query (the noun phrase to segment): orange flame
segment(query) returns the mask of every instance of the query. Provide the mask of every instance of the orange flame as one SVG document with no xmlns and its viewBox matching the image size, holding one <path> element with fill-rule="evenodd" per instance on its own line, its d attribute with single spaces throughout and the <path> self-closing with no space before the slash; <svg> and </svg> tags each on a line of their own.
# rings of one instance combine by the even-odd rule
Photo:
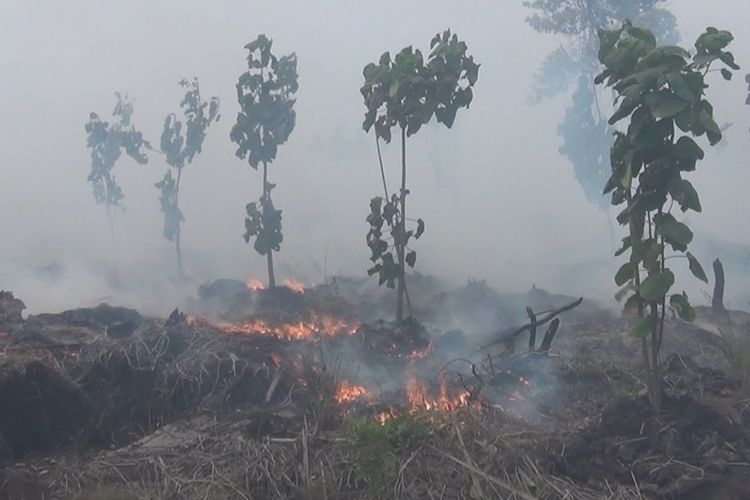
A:
<svg viewBox="0 0 750 500">
<path fill-rule="evenodd" d="M 429 411 L 434 410 L 448 412 L 460 407 L 468 404 L 470 395 L 466 390 L 461 392 L 456 396 L 450 397 L 444 375 L 440 379 L 439 396 L 436 398 L 431 397 L 427 385 L 417 380 L 412 374 L 407 381 L 406 386 L 407 395 L 411 411 L 422 409 Z"/>
<path fill-rule="evenodd" d="M 293 278 L 288 278 L 283 280 L 283 284 L 294 291 L 299 293 L 303 293 L 306 287 L 300 282 Z"/>
<path fill-rule="evenodd" d="M 353 335 L 359 326 L 357 323 L 327 315 L 313 316 L 309 321 L 300 321 L 289 323 L 273 324 L 267 321 L 259 319 L 236 324 L 226 323 L 217 325 L 225 332 L 237 334 L 253 334 L 270 335 L 286 340 L 301 340 L 313 338 L 318 335 L 333 337 L 341 335 Z"/>
<path fill-rule="evenodd" d="M 253 290 L 261 290 L 265 288 L 264 284 L 261 280 L 257 278 L 251 277 L 246 280 L 246 285 L 248 289 Z"/>
<path fill-rule="evenodd" d="M 373 400 L 373 395 L 365 386 L 351 384 L 347 381 L 343 381 L 339 386 L 335 398 L 339 404 L 352 402 L 358 400 L 365 400 L 369 401 Z"/>
</svg>

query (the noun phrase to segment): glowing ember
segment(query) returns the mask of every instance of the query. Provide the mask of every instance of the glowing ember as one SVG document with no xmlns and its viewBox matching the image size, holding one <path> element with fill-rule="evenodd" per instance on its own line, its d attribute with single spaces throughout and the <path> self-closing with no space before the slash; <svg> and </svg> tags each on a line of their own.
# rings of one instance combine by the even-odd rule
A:
<svg viewBox="0 0 750 500">
<path fill-rule="evenodd" d="M 262 281 L 260 279 L 256 278 L 248 278 L 246 281 L 246 285 L 249 290 L 260 290 L 264 289 L 264 285 Z"/>
<path fill-rule="evenodd" d="M 352 384 L 344 380 L 339 386 L 335 397 L 338 403 L 347 403 L 359 400 L 366 400 L 371 401 L 373 397 L 372 393 L 364 386 Z"/>
<path fill-rule="evenodd" d="M 283 281 L 284 285 L 289 288 L 296 292 L 301 293 L 303 293 L 305 289 L 304 285 L 300 282 L 292 278 L 288 278 Z"/>
</svg>

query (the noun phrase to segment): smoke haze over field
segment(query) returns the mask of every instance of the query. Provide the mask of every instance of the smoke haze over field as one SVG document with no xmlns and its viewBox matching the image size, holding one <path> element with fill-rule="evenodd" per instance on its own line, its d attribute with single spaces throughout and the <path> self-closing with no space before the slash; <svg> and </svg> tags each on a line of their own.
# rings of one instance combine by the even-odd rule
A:
<svg viewBox="0 0 750 500">
<path fill-rule="evenodd" d="M 113 171 L 123 187 L 125 211 L 116 212 L 114 237 L 110 233 L 105 208 L 95 204 L 87 178 L 91 164 L 84 126 L 91 111 L 109 120 L 118 90 L 135 99 L 134 124 L 157 147 L 165 114 L 177 111 L 184 92 L 176 82 L 197 76 L 204 96 L 220 96 L 222 119 L 208 130 L 202 154 L 185 169 L 180 204 L 186 220 L 182 228 L 184 260 L 192 285 L 220 277 L 265 279 L 265 260 L 242 240 L 245 203 L 256 200 L 261 189 L 261 175 L 236 156 L 228 135 L 238 111 L 235 83 L 246 67 L 244 46 L 262 32 L 273 39 L 276 54 L 298 53 L 299 84 L 296 128 L 269 169 L 276 205 L 283 210 L 284 242 L 276 258 L 278 275 L 316 283 L 333 274 L 364 276 L 370 260 L 365 241 L 368 200 L 381 192 L 374 136 L 363 132 L 362 68 L 385 51 L 395 52 L 410 43 L 426 52 L 432 35 L 449 27 L 468 43 L 469 52 L 482 64 L 471 107 L 460 111 L 452 131 L 433 122 L 409 141 L 410 214 L 426 220 L 425 236 L 417 242 L 418 271 L 461 283 L 468 278 L 483 278 L 501 291 L 527 290 L 533 283 L 551 290 L 606 299 L 616 291 L 612 276 L 617 268 L 607 216 L 585 197 L 568 159 L 560 155 L 557 128 L 570 101 L 570 91 L 535 105 L 529 99 L 540 64 L 562 39 L 536 32 L 524 21 L 530 13 L 521 1 L 435 2 L 291 2 L 109 1 L 34 2 L 6 0 L 0 4 L 0 96 L 4 116 L 0 130 L 0 228 L 0 289 L 11 289 L 35 312 L 111 300 L 163 315 L 183 296 L 174 279 L 173 245 L 164 240 L 156 183 L 168 168 L 162 156 L 152 153 L 144 166 L 124 156 Z M 663 5 L 676 16 L 681 45 L 689 47 L 707 25 L 734 32 L 733 51 L 742 69 L 730 83 L 715 75 L 709 92 L 719 124 L 730 123 L 723 148 L 707 148 L 707 159 L 691 177 L 700 190 L 704 212 L 689 217 L 699 246 L 718 239 L 749 246 L 750 106 L 742 105 L 748 92 L 742 75 L 750 71 L 749 3 L 745 0 L 672 0 Z M 384 149 L 390 183 L 398 178 L 399 147 L 396 140 Z M 748 269 L 727 268 L 729 293 L 746 282 Z M 677 280 L 700 303 L 700 286 L 687 274 Z M 618 242 L 624 230 L 615 227 Z"/>
</svg>

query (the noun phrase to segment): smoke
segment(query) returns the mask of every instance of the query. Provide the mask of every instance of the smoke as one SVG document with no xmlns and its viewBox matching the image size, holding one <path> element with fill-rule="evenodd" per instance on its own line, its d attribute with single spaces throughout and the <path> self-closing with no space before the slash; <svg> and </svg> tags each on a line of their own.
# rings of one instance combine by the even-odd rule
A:
<svg viewBox="0 0 750 500">
<path fill-rule="evenodd" d="M 450 3 L 388 1 L 369 8 L 351 2 L 231 3 L 218 7 L 197 1 L 34 4 L 13 0 L 0 5 L 0 57 L 4 62 L 0 90 L 5 118 L 0 126 L 0 208 L 3 244 L 0 248 L 0 288 L 12 289 L 36 312 L 110 301 L 162 316 L 194 292 L 199 284 L 218 277 L 265 279 L 265 261 L 242 240 L 245 203 L 257 199 L 262 187 L 259 174 L 236 157 L 228 135 L 238 109 L 234 84 L 245 67 L 245 44 L 263 32 L 273 39 L 276 53 L 298 53 L 300 86 L 297 105 L 297 126 L 270 169 L 276 205 L 283 210 L 284 240 L 276 274 L 315 284 L 336 275 L 364 276 L 369 254 L 364 242 L 368 199 L 381 192 L 374 138 L 361 130 L 364 108 L 359 92 L 363 65 L 410 43 L 425 50 L 433 34 L 449 27 L 467 41 L 470 53 L 482 64 L 471 109 L 460 111 L 452 131 L 433 123 L 408 141 L 410 213 L 425 220 L 426 232 L 416 245 L 418 270 L 457 285 L 476 277 L 503 291 L 526 291 L 532 284 L 573 295 L 612 297 L 615 287 L 611 276 L 617 268 L 607 216 L 586 198 L 568 161 L 557 153 L 561 142 L 556 130 L 571 99 L 565 94 L 538 105 L 528 104 L 538 67 L 561 40 L 534 32 L 524 21 L 529 13 L 520 2 L 487 2 L 460 8 Z M 198 76 L 204 94 L 220 96 L 222 120 L 208 130 L 203 152 L 185 171 L 181 191 L 183 254 L 189 280 L 178 283 L 172 245 L 161 237 L 162 221 L 155 185 L 168 166 L 154 153 L 145 166 L 123 157 L 114 169 L 123 189 L 125 210 L 117 212 L 112 236 L 104 207 L 96 205 L 86 179 L 90 165 L 83 127 L 91 110 L 106 119 L 114 106 L 114 91 L 128 92 L 135 100 L 133 122 L 156 145 L 165 115 L 177 111 L 182 94 L 178 80 Z M 746 164 L 749 141 L 745 86 L 739 74 L 732 82 L 717 81 L 711 95 L 719 121 L 731 123 L 723 150 L 711 150 L 693 179 L 701 192 L 704 212 L 691 219 L 706 269 L 715 254 L 731 245 L 750 245 L 745 219 L 750 207 L 744 188 L 750 179 Z M 675 14 L 684 46 L 709 24 L 735 32 L 734 53 L 745 70 L 750 40 L 743 36 L 748 7 L 743 0 L 725 0 L 721 7 L 674 0 L 666 6 Z M 729 299 L 743 307 L 750 290 L 741 290 L 745 270 L 732 260 L 727 264 Z M 396 143 L 384 147 L 387 175 L 392 182 L 398 178 L 399 149 Z M 703 289 L 684 273 L 677 280 L 698 298 Z"/>
</svg>

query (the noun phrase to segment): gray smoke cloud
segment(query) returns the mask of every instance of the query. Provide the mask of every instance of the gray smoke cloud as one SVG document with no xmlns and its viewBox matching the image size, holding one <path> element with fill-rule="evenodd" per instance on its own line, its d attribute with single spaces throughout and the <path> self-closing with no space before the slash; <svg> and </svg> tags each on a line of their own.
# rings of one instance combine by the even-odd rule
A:
<svg viewBox="0 0 750 500">
<path fill-rule="evenodd" d="M 533 31 L 524 20 L 529 13 L 521 2 L 379 2 L 201 2 L 197 1 L 33 2 L 6 0 L 0 6 L 0 91 L 4 118 L 0 127 L 0 214 L 3 242 L 0 246 L 0 288 L 13 289 L 35 313 L 110 300 L 162 315 L 201 282 L 217 277 L 264 278 L 265 260 L 242 241 L 244 204 L 259 197 L 261 176 L 236 156 L 228 135 L 238 110 L 234 84 L 245 67 L 245 44 L 263 32 L 273 39 L 277 53 L 297 52 L 300 78 L 296 129 L 270 169 L 276 205 L 283 210 L 284 238 L 277 274 L 315 283 L 337 273 L 362 276 L 369 263 L 365 241 L 368 200 L 381 192 L 374 137 L 361 131 L 364 109 L 360 92 L 363 65 L 409 44 L 425 49 L 434 33 L 450 28 L 468 42 L 470 52 L 482 65 L 471 109 L 460 112 L 452 131 L 433 123 L 409 141 L 410 214 L 426 219 L 426 232 L 417 244 L 419 270 L 460 284 L 475 276 L 504 291 L 526 290 L 534 284 L 562 292 L 608 300 L 616 290 L 611 276 L 617 268 L 606 214 L 586 199 L 569 162 L 557 152 L 561 142 L 556 130 L 571 99 L 568 93 L 534 106 L 529 98 L 538 66 L 561 40 Z M 186 170 L 181 194 L 184 258 L 190 280 L 187 288 L 174 282 L 173 246 L 163 239 L 156 183 L 167 169 L 162 157 L 153 154 L 145 166 L 123 158 L 114 169 L 125 195 L 125 210 L 115 214 L 116 234 L 111 236 L 104 207 L 95 205 L 86 177 L 91 166 L 83 126 L 92 110 L 108 118 L 118 89 L 135 99 L 134 123 L 156 145 L 166 113 L 177 111 L 182 94 L 178 80 L 198 76 L 203 94 L 220 96 L 223 119 L 209 129 L 203 152 Z M 727 253 L 730 297 L 734 306 L 746 305 L 744 245 L 750 245 L 746 221 L 750 208 L 748 163 L 750 108 L 743 105 L 747 91 L 740 73 L 729 84 L 717 79 L 711 93 L 719 123 L 731 123 L 724 148 L 712 148 L 693 179 L 701 193 L 704 212 L 689 218 L 708 269 L 713 254 Z M 665 5 L 675 14 L 684 47 L 710 24 L 734 32 L 733 50 L 745 74 L 750 68 L 750 38 L 744 35 L 750 8 L 745 0 L 721 0 L 711 3 L 676 0 Z M 392 181 L 398 176 L 398 145 L 385 146 L 386 170 Z M 677 283 L 698 299 L 703 288 L 686 275 Z"/>
</svg>

